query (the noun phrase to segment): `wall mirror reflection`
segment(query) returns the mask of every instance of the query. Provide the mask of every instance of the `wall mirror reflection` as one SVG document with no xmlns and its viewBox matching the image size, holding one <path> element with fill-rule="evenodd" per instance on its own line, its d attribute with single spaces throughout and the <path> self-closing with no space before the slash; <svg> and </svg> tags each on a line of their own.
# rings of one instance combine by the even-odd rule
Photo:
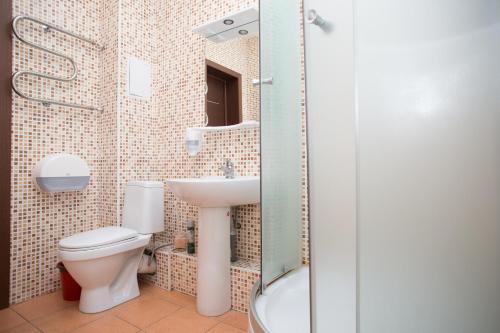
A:
<svg viewBox="0 0 500 333">
<path fill-rule="evenodd" d="M 252 7 L 234 14 L 226 16 L 205 24 L 195 30 L 206 38 L 205 48 L 206 66 L 206 126 L 223 126 L 232 125 L 251 120 L 259 121 L 259 87 L 258 83 L 259 73 L 259 33 L 258 10 Z"/>
</svg>

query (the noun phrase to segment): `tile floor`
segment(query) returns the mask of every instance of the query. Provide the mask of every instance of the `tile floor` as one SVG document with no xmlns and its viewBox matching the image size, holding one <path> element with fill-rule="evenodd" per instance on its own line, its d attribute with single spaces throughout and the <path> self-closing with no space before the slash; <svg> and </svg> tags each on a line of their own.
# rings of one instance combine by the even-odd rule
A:
<svg viewBox="0 0 500 333">
<path fill-rule="evenodd" d="M 78 311 L 78 303 L 64 301 L 60 291 L 35 298 L 26 302 L 14 305 L 8 309 L 0 310 L 0 333 L 62 332 L 93 333 L 126 333 L 141 332 L 154 333 L 158 332 L 167 333 L 247 333 L 247 316 L 243 313 L 231 311 L 219 317 L 205 317 L 197 314 L 195 307 L 195 298 L 178 292 L 171 292 L 146 284 L 141 284 L 141 296 L 107 311 L 96 314 L 84 314 Z"/>
</svg>

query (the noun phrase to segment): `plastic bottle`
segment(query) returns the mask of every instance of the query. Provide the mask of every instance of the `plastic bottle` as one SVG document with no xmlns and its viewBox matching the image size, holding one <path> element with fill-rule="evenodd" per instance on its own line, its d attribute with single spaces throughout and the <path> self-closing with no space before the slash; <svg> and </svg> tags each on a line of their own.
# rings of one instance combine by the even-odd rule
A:
<svg viewBox="0 0 500 333">
<path fill-rule="evenodd" d="M 188 221 L 187 226 L 188 239 L 187 244 L 187 253 L 192 254 L 196 253 L 195 252 L 195 235 L 194 222 L 192 221 Z"/>
<path fill-rule="evenodd" d="M 235 222 L 234 218 L 235 217 L 231 218 L 230 229 L 230 244 L 231 258 L 231 262 L 234 262 L 238 259 L 236 254 L 237 240 L 237 235 L 235 226 Z"/>
</svg>

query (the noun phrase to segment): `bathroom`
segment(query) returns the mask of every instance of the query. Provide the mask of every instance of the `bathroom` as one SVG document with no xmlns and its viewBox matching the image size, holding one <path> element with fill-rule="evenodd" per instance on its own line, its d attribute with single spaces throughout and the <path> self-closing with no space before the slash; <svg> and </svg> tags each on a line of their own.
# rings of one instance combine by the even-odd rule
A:
<svg viewBox="0 0 500 333">
<path fill-rule="evenodd" d="M 500 165 L 500 1 L 275 0 L 1 0 L 0 5 L 0 171 L 0 332 L 192 332 L 231 333 L 432 332 L 500 333 Z"/>
</svg>

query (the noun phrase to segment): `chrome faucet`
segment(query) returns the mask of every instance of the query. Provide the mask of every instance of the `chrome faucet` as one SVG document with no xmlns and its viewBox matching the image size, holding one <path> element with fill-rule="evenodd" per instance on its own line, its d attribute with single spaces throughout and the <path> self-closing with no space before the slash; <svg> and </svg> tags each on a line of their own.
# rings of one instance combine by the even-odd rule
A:
<svg viewBox="0 0 500 333">
<path fill-rule="evenodd" d="M 226 159 L 223 165 L 219 168 L 223 173 L 224 177 L 227 179 L 234 179 L 235 175 L 234 174 L 234 164 L 230 159 Z"/>
</svg>

